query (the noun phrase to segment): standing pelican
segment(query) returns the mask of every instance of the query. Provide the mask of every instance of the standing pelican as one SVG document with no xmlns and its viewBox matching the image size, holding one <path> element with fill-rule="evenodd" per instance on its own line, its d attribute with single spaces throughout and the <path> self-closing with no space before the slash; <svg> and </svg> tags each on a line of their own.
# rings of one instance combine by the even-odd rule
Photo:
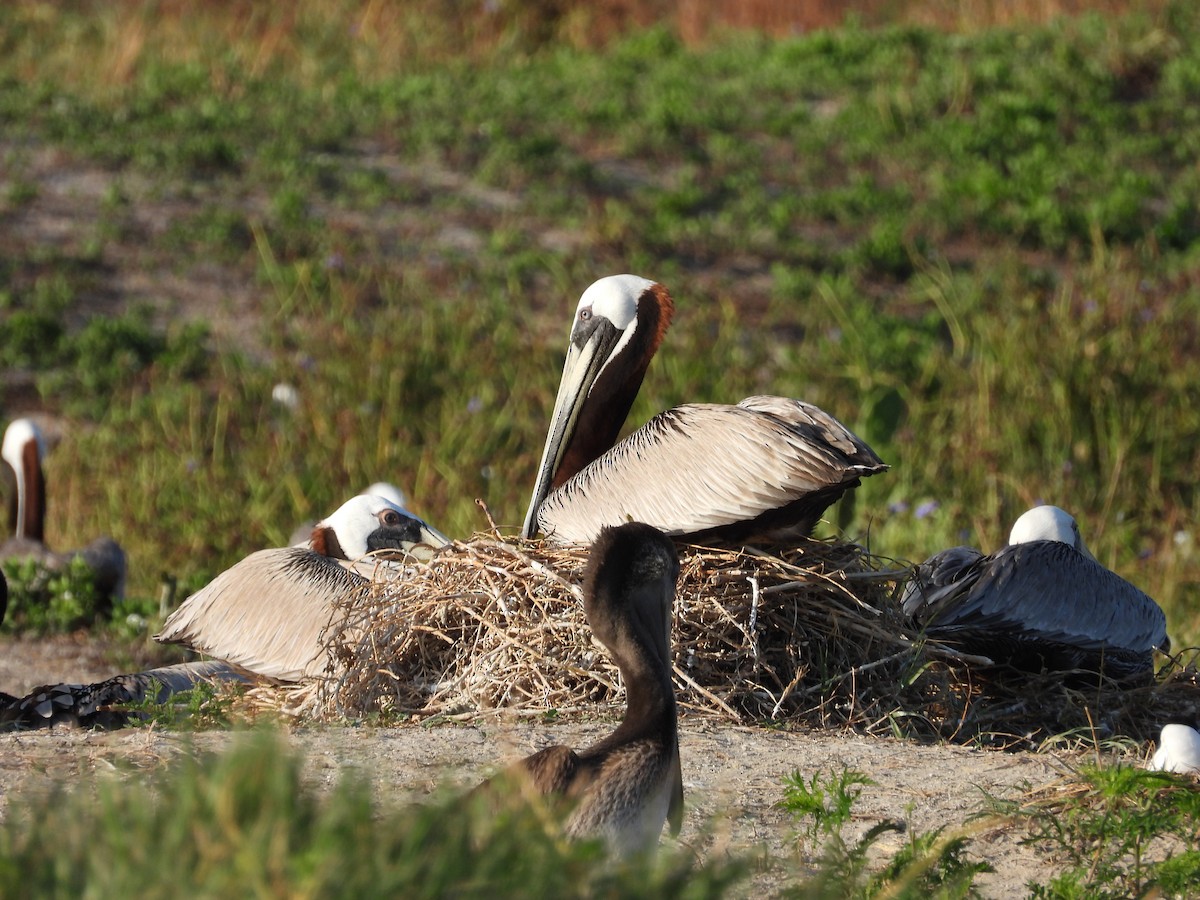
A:
<svg viewBox="0 0 1200 900">
<path fill-rule="evenodd" d="M 1021 668 L 1102 671 L 1118 679 L 1150 672 L 1153 649 L 1168 650 L 1165 615 L 1154 600 L 1100 564 L 1087 551 L 1074 518 L 1056 506 L 1038 506 L 1019 516 L 1010 533 L 1009 545 L 988 556 L 973 548 L 957 547 L 942 551 L 916 567 L 902 597 L 904 611 L 923 625 L 927 635 Z"/>
<path fill-rule="evenodd" d="M 1168 724 L 1162 728 L 1159 746 L 1152 759 L 1149 768 L 1155 770 L 1182 773 L 1200 774 L 1200 734 L 1192 727 L 1181 724 Z"/>
<path fill-rule="evenodd" d="M 760 535 L 779 537 L 809 533 L 826 509 L 862 478 L 887 469 L 873 450 L 835 419 L 811 404 L 779 396 L 753 396 L 736 405 L 688 404 L 662 412 L 614 447 L 614 442 L 673 315 L 674 304 L 664 286 L 630 274 L 602 278 L 587 289 L 579 300 L 554 410 L 522 536 L 531 537 L 539 530 L 563 544 L 592 541 L 604 526 L 643 520 L 672 536 L 699 541 L 736 541 Z"/>
<path fill-rule="evenodd" d="M 666 820 L 676 835 L 682 823 L 683 793 L 678 743 L 678 719 L 672 683 L 670 628 L 675 585 L 681 567 L 673 543 L 656 529 L 638 522 L 613 528 L 604 528 L 592 548 L 583 586 L 586 618 L 595 635 L 608 649 L 618 667 L 627 693 L 627 713 L 618 728 L 601 742 L 578 752 L 562 745 L 550 746 L 524 759 L 498 778 L 514 786 L 563 802 L 568 808 L 564 830 L 572 837 L 601 837 L 617 852 L 625 855 L 654 846 Z M 492 781 L 476 790 L 494 790 Z"/>
<path fill-rule="evenodd" d="M 42 463 L 45 450 L 45 441 L 40 430 L 32 420 L 23 418 L 12 421 L 5 430 L 0 456 L 12 471 L 15 487 L 9 506 L 13 536 L 0 545 L 0 559 L 31 558 L 46 569 L 57 571 L 66 567 L 74 558 L 81 557 L 92 572 L 97 594 L 104 600 L 123 597 L 126 574 L 126 560 L 124 552 L 113 539 L 102 537 L 77 550 L 55 553 L 44 544 L 44 524 L 46 509 L 46 486 Z"/>
<path fill-rule="evenodd" d="M 338 601 L 368 583 L 377 561 L 363 558 L 378 551 L 401 551 L 427 557 L 429 549 L 445 546 L 449 539 L 405 510 L 376 495 L 358 495 L 314 527 L 308 545 L 257 551 L 230 568 L 188 599 L 169 617 L 155 640 L 182 644 L 196 651 L 225 661 L 257 674 L 289 682 L 324 673 L 330 660 L 320 639 L 335 612 Z"/>
</svg>

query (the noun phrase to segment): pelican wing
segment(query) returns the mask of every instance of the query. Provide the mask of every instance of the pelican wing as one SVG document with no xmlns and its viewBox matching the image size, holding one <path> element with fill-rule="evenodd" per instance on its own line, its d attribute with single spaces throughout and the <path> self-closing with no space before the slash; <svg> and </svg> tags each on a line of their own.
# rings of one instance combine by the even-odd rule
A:
<svg viewBox="0 0 1200 900">
<path fill-rule="evenodd" d="M 1010 546 L 972 563 L 952 550 L 937 571 L 945 583 L 927 590 L 930 601 L 920 610 L 932 633 L 962 630 L 991 631 L 1092 651 L 1111 649 L 1148 654 L 1154 647 L 1167 647 L 1165 615 L 1155 601 L 1119 576 L 1060 541 L 1037 541 Z M 945 578 L 958 562 L 960 575 L 956 582 Z"/>
<path fill-rule="evenodd" d="M 335 610 L 336 601 L 365 586 L 375 563 L 346 564 L 301 547 L 257 551 L 216 577 L 210 584 L 188 598 L 168 619 L 155 640 L 183 644 L 193 650 L 242 667 L 256 674 L 287 681 L 323 674 L 329 661 L 320 639 Z"/>
<path fill-rule="evenodd" d="M 825 509 L 862 477 L 887 468 L 867 446 L 833 418 L 807 403 L 780 397 L 750 397 L 740 405 L 688 404 L 661 413 L 581 471 L 543 501 L 538 514 L 543 533 L 564 544 L 594 541 L 603 526 L 643 521 L 675 537 L 724 530 L 739 536 L 792 526 L 808 531 Z"/>
<path fill-rule="evenodd" d="M 962 596 L 966 585 L 978 578 L 978 572 L 973 571 L 985 557 L 978 549 L 959 546 L 939 552 L 915 568 L 904 589 L 901 600 L 904 613 L 925 622 Z"/>
</svg>

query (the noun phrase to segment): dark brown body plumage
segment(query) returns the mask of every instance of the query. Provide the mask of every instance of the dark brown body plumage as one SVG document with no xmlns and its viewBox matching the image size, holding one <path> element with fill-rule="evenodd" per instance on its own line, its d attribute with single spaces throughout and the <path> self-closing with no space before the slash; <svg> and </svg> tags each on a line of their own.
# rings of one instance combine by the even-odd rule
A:
<svg viewBox="0 0 1200 900">
<path fill-rule="evenodd" d="M 639 522 L 604 530 L 593 546 L 584 582 L 585 612 L 595 636 L 608 648 L 621 673 L 628 697 L 626 714 L 618 729 L 595 745 L 579 751 L 560 745 L 546 748 L 517 763 L 502 778 L 566 806 L 564 828 L 571 836 L 603 837 L 616 852 L 626 854 L 654 846 L 665 820 L 676 835 L 682 822 L 683 789 L 679 758 L 677 713 L 671 677 L 670 636 L 671 608 L 680 564 L 672 542 L 655 529 Z"/>
</svg>

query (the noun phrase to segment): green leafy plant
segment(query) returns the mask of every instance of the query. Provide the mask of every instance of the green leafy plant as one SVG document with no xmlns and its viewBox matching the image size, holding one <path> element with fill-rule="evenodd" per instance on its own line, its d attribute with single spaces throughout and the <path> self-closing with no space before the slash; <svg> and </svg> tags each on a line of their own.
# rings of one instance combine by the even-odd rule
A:
<svg viewBox="0 0 1200 900">
<path fill-rule="evenodd" d="M 819 846 L 818 873 L 789 887 L 786 897 L 923 897 L 956 898 L 977 896 L 973 880 L 978 873 L 991 871 L 989 864 L 967 859 L 967 837 L 945 833 L 945 827 L 927 833 L 910 835 L 904 847 L 873 872 L 871 854 L 885 834 L 906 833 L 905 822 L 883 821 L 871 826 L 861 837 L 849 842 L 843 834 L 863 788 L 877 784 L 863 773 L 845 768 L 839 773 L 814 773 L 808 781 L 797 771 L 785 777 L 785 795 L 780 805 L 803 823 L 808 841 Z"/>
<path fill-rule="evenodd" d="M 1191 777 L 1150 771 L 1125 765 L 1096 766 L 1081 768 L 1078 781 L 1065 790 L 1023 806 L 1009 805 L 1008 813 L 1030 831 L 1025 842 L 1065 860 L 1065 872 L 1046 883 L 1030 884 L 1032 897 L 1059 900 L 1088 897 L 1106 899 L 1150 896 L 1155 890 L 1163 896 L 1188 896 L 1200 881 L 1200 796 Z"/>
</svg>

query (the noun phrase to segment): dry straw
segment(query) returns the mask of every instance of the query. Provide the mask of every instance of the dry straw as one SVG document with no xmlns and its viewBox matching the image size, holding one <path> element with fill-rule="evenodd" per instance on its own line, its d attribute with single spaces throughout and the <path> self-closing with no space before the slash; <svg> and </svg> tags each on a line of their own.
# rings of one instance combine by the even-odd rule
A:
<svg viewBox="0 0 1200 900">
<path fill-rule="evenodd" d="M 1194 714 L 1200 695 L 1195 670 L 1174 662 L 1156 684 L 1133 688 L 1105 684 L 1074 688 L 1060 676 L 1023 677 L 988 669 L 981 661 L 920 637 L 903 615 L 896 598 L 907 572 L 853 544 L 808 541 L 779 553 L 684 548 L 674 613 L 675 682 L 681 711 L 737 722 L 827 728 L 852 727 L 865 733 L 980 741 L 990 745 L 1030 747 L 1055 739 L 1095 740 L 1122 734 L 1145 740 L 1173 715 Z M 288 712 L 322 718 L 472 716 L 494 709 L 533 714 L 610 712 L 624 701 L 618 672 L 585 623 L 579 586 L 586 550 L 479 536 L 438 553 L 431 561 L 384 573 L 337 612 L 326 636 L 333 663 L 329 677 L 275 695 L 271 703 Z"/>
</svg>

